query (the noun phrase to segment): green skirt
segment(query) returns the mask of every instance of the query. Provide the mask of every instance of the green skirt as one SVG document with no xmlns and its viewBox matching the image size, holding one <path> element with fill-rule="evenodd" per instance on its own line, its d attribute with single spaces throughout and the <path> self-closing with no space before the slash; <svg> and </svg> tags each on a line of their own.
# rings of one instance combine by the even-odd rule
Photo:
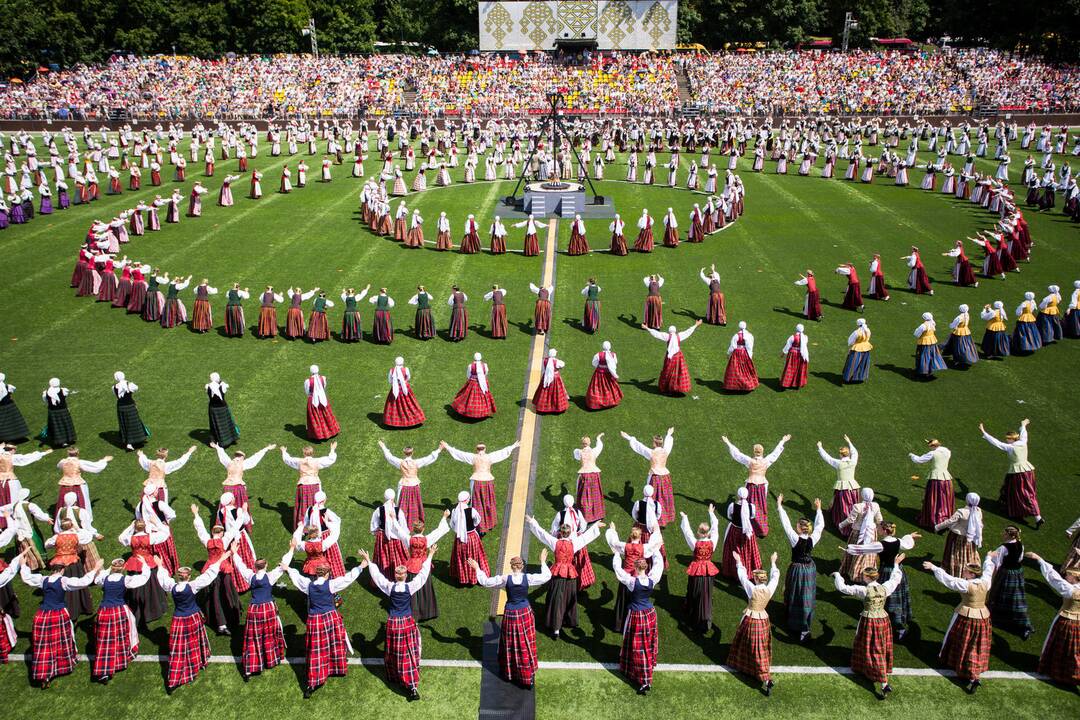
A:
<svg viewBox="0 0 1080 720">
<path fill-rule="evenodd" d="M 228 447 L 238 442 L 240 432 L 233 419 L 230 409 L 227 405 L 210 405 L 209 410 L 209 426 L 211 434 L 215 442 L 222 447 Z"/>
<path fill-rule="evenodd" d="M 50 407 L 47 411 L 47 422 L 39 436 L 44 441 L 54 447 L 61 447 L 74 444 L 77 440 L 77 434 L 69 410 L 65 407 Z"/>
<path fill-rule="evenodd" d="M 134 403 L 117 404 L 117 412 L 119 431 L 121 438 L 121 443 L 125 445 L 141 445 L 145 443 L 150 434 L 140 417 L 137 407 Z"/>
<path fill-rule="evenodd" d="M 26 422 L 10 394 L 7 394 L 0 402 L 0 442 L 11 442 L 29 437 L 30 433 Z"/>
</svg>

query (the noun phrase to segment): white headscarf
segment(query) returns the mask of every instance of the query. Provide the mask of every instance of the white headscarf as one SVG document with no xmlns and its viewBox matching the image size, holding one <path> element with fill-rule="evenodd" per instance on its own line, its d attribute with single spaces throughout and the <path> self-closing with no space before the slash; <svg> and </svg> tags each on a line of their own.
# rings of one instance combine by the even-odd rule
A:
<svg viewBox="0 0 1080 720">
<path fill-rule="evenodd" d="M 397 521 L 397 510 L 394 503 L 395 493 L 393 489 L 387 488 L 384 492 L 383 496 L 384 500 L 381 506 L 383 510 L 384 520 L 384 524 L 388 527 L 392 523 Z"/>
<path fill-rule="evenodd" d="M 868 487 L 863 487 L 861 491 L 860 495 L 864 505 L 863 516 L 858 532 L 858 544 L 865 544 L 873 541 L 873 534 L 875 526 L 874 520 L 875 514 L 874 491 Z"/>
<path fill-rule="evenodd" d="M 977 547 L 981 547 L 983 531 L 983 520 L 981 511 L 979 504 L 981 499 L 979 495 L 973 492 L 968 494 L 965 498 L 969 513 L 966 536 L 969 541 Z"/>
<path fill-rule="evenodd" d="M 212 372 L 209 377 L 210 382 L 205 387 L 210 393 L 213 396 L 223 400 L 224 393 L 227 392 L 229 387 L 227 383 L 222 382 L 220 376 L 217 372 Z"/>
<path fill-rule="evenodd" d="M 227 507 L 233 505 L 235 501 L 235 497 L 233 493 L 229 492 L 225 492 L 220 496 L 219 501 L 219 505 Z"/>
<path fill-rule="evenodd" d="M 543 387 L 549 387 L 553 382 L 555 377 L 557 352 L 555 349 L 549 349 L 548 356 L 544 366 L 543 381 L 542 380 Z"/>
<path fill-rule="evenodd" d="M 328 399 L 325 390 L 325 383 L 319 372 L 319 368 L 316 364 L 309 367 L 310 374 L 308 381 L 310 387 L 309 392 L 312 403 L 315 407 L 324 407 L 328 406 Z"/>
<path fill-rule="evenodd" d="M 49 397 L 50 403 L 54 405 L 59 403 L 62 395 L 62 390 L 59 378 L 51 378 L 49 381 L 49 385 L 45 394 Z"/>
<path fill-rule="evenodd" d="M 468 529 L 467 531 L 466 513 L 472 512 L 469 504 L 470 494 L 466 491 L 461 491 L 458 495 L 458 501 L 452 512 L 451 520 L 454 527 L 457 540 L 463 543 L 467 541 Z"/>
<path fill-rule="evenodd" d="M 740 503 L 740 514 L 739 523 L 742 533 L 747 536 L 753 535 L 753 530 L 751 520 L 751 505 L 748 499 L 748 490 L 744 487 L 739 487 L 736 493 Z"/>
<path fill-rule="evenodd" d="M 667 359 L 673 358 L 680 350 L 680 343 L 679 334 L 676 327 L 673 325 L 668 327 L 668 338 L 666 352 Z"/>
<path fill-rule="evenodd" d="M 479 386 L 484 393 L 488 392 L 487 373 L 485 365 L 482 361 L 482 357 L 481 353 L 475 353 L 474 356 L 473 370 Z"/>
<path fill-rule="evenodd" d="M 602 344 L 602 352 L 606 353 L 606 362 L 608 370 L 613 376 L 617 378 L 617 356 L 611 350 L 611 343 L 605 340 Z"/>
<path fill-rule="evenodd" d="M 404 368 L 404 358 L 399 356 L 395 360 L 395 364 L 393 368 L 390 372 L 391 391 L 394 398 L 397 398 L 402 395 L 407 395 L 409 391 Z"/>
</svg>

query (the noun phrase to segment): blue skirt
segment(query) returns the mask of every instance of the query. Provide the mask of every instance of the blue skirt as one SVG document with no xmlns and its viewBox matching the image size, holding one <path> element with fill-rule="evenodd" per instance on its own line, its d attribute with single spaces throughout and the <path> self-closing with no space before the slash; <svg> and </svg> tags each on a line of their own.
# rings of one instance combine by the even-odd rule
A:
<svg viewBox="0 0 1080 720">
<path fill-rule="evenodd" d="M 952 334 L 942 350 L 943 354 L 951 356 L 956 365 L 965 367 L 973 365 L 978 361 L 978 354 L 974 343 L 970 335 L 966 335 L 960 336 Z"/>
<path fill-rule="evenodd" d="M 1011 344 L 1009 335 L 1004 331 L 994 331 L 986 330 L 981 341 L 981 346 L 984 357 L 989 358 L 1003 358 L 1009 356 Z"/>
<path fill-rule="evenodd" d="M 947 369 L 946 365 L 938 345 L 933 344 L 931 345 L 918 345 L 916 351 L 915 368 L 916 374 L 921 376 L 932 377 L 934 372 Z"/>
<path fill-rule="evenodd" d="M 868 378 L 870 367 L 870 351 L 849 351 L 843 370 L 842 377 L 844 383 L 858 383 L 865 382 Z"/>
<path fill-rule="evenodd" d="M 1040 313 L 1037 318 L 1036 323 L 1043 344 L 1046 345 L 1057 341 L 1063 339 L 1063 329 L 1060 317 L 1059 315 L 1049 315 L 1045 313 Z"/>
<path fill-rule="evenodd" d="M 1080 310 L 1069 310 L 1066 314 L 1064 325 L 1064 332 L 1067 337 L 1072 338 L 1080 338 Z"/>
<path fill-rule="evenodd" d="M 1042 339 L 1035 322 L 1031 321 L 1022 321 L 1015 324 L 1012 340 L 1012 349 L 1014 354 L 1031 354 L 1038 350 L 1042 347 Z"/>
</svg>

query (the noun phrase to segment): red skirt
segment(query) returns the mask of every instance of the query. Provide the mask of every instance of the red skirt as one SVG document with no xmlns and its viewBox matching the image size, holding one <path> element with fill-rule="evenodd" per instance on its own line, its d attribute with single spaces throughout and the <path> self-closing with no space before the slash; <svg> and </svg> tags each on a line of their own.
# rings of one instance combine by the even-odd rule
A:
<svg viewBox="0 0 1080 720">
<path fill-rule="evenodd" d="M 757 537 L 763 538 L 767 536 L 769 531 L 768 520 L 768 513 L 767 509 L 769 500 L 766 483 L 747 483 L 748 496 L 747 500 L 752 504 L 755 509 L 755 516 L 751 521 Z"/>
<path fill-rule="evenodd" d="M 808 291 L 806 297 L 806 318 L 809 320 L 819 320 L 822 316 L 820 297 L 819 291 Z"/>
<path fill-rule="evenodd" d="M 635 241 L 634 246 L 635 251 L 642 252 L 652 252 L 654 241 L 651 227 L 640 230 L 638 235 Z"/>
<path fill-rule="evenodd" d="M 456 341 L 463 340 L 467 336 L 468 328 L 468 317 L 467 310 L 463 307 L 454 307 L 452 311 L 451 319 L 449 327 L 449 335 L 451 340 Z"/>
<path fill-rule="evenodd" d="M 568 396 L 560 374 L 556 374 L 552 383 L 546 387 L 541 383 L 537 388 L 532 399 L 535 412 L 543 414 L 558 414 L 567 411 L 569 403 Z"/>
<path fill-rule="evenodd" d="M 374 314 L 372 331 L 373 339 L 376 343 L 385 344 L 392 344 L 394 337 L 394 331 L 391 316 L 389 310 L 376 310 Z"/>
<path fill-rule="evenodd" d="M 169 653 L 167 687 L 174 688 L 194 681 L 201 670 L 207 665 L 210 654 L 210 648 L 205 629 L 203 616 L 199 611 L 192 615 L 183 617 L 173 616 L 169 633 Z"/>
<path fill-rule="evenodd" d="M 307 686 L 313 689 L 322 686 L 330 676 L 345 676 L 347 671 L 347 659 L 348 647 L 345 628 L 339 612 L 335 610 L 329 612 L 315 615 L 309 615 L 306 622 Z"/>
<path fill-rule="evenodd" d="M 625 236 L 620 233 L 613 233 L 612 236 L 609 250 L 610 254 L 618 256 L 624 256 L 628 254 Z"/>
<path fill-rule="evenodd" d="M 155 555 L 160 556 L 170 576 L 174 574 L 179 566 L 179 561 L 173 537 L 171 533 L 165 542 L 151 546 Z"/>
<path fill-rule="evenodd" d="M 432 313 L 430 308 L 418 308 L 415 313 L 414 326 L 414 333 L 418 339 L 425 340 L 436 337 L 435 327 Z"/>
<path fill-rule="evenodd" d="M 476 574 L 466 561 L 471 558 L 475 560 L 481 568 L 487 573 L 489 569 L 487 558 L 481 539 L 476 531 L 468 532 L 466 541 L 462 543 L 455 538 L 450 563 L 450 578 L 461 585 L 471 586 L 477 584 Z"/>
<path fill-rule="evenodd" d="M 388 617 L 386 625 L 386 647 L 384 655 L 384 664 L 388 682 L 399 683 L 409 689 L 415 688 L 420 682 L 421 643 L 420 636 L 415 620 L 411 615 Z"/>
<path fill-rule="evenodd" d="M 658 475 L 650 474 L 648 484 L 653 487 L 655 500 L 659 503 L 661 511 L 658 521 L 661 527 L 665 526 L 674 521 L 676 517 L 673 488 L 670 474 Z"/>
<path fill-rule="evenodd" d="M 576 496 L 576 506 L 581 512 L 587 523 L 592 523 L 605 517 L 605 507 L 600 472 L 594 473 L 579 473 L 578 478 Z"/>
<path fill-rule="evenodd" d="M 830 519 L 832 524 L 843 537 L 847 538 L 850 533 L 850 527 L 839 529 L 840 523 L 847 517 L 855 503 L 859 501 L 860 493 L 859 489 L 851 489 L 847 490 L 834 490 L 833 500 L 830 506 L 829 511 Z"/>
<path fill-rule="evenodd" d="M 757 540 L 755 534 L 745 535 L 739 526 L 731 524 L 725 534 L 722 553 L 721 573 L 723 577 L 731 579 L 737 578 L 737 570 L 733 554 L 738 553 L 747 572 L 751 573 L 754 569 L 762 568 Z"/>
<path fill-rule="evenodd" d="M 586 301 L 584 308 L 583 319 L 583 328 L 586 332 L 595 333 L 599 326 L 600 322 L 600 301 Z"/>
<path fill-rule="evenodd" d="M 768 618 L 754 618 L 744 614 L 732 641 L 726 664 L 745 674 L 756 678 L 764 683 L 771 679 L 771 626 Z"/>
<path fill-rule="evenodd" d="M 1060 683 L 1072 685 L 1080 685 L 1080 620 L 1071 619 L 1058 615 L 1054 620 L 1043 647 L 1038 666 L 1039 672 Z"/>
<path fill-rule="evenodd" d="M 315 503 L 314 498 L 315 494 L 321 490 L 321 484 L 298 484 L 296 486 L 294 506 L 294 512 L 293 527 L 297 526 L 302 522 L 311 506 Z"/>
<path fill-rule="evenodd" d="M 438 232 L 436 238 L 436 250 L 444 250 L 448 251 L 453 249 L 452 238 L 449 232 Z"/>
<path fill-rule="evenodd" d="M 417 402 L 414 392 L 402 393 L 395 398 L 392 391 L 388 393 L 384 407 L 383 422 L 386 426 L 396 428 L 406 428 L 418 426 L 425 422 L 425 414 Z"/>
<path fill-rule="evenodd" d="M 623 640 L 620 655 L 620 669 L 636 686 L 651 685 L 653 671 L 657 662 L 659 640 L 656 613 L 654 607 L 647 610 L 633 610 L 628 613 L 623 630 Z"/>
<path fill-rule="evenodd" d="M 1024 472 L 1007 474 L 1001 490 L 1001 497 L 1006 505 L 1008 518 L 1020 520 L 1027 516 L 1041 516 L 1037 493 L 1035 470 Z"/>
<path fill-rule="evenodd" d="M 927 274 L 924 268 L 916 268 L 913 270 L 914 274 L 914 287 L 913 289 L 916 294 L 923 294 L 930 293 L 932 290 L 931 284 Z"/>
<path fill-rule="evenodd" d="M 490 392 L 484 392 L 475 378 L 470 378 L 454 397 L 451 403 L 452 409 L 461 416 L 472 419 L 483 419 L 493 416 L 496 411 L 496 405 Z"/>
<path fill-rule="evenodd" d="M 713 325 L 726 325 L 727 320 L 726 315 L 725 297 L 723 292 L 714 292 L 709 294 L 709 299 L 706 317 L 706 323 Z"/>
<path fill-rule="evenodd" d="M 575 256 L 583 255 L 589 253 L 590 249 L 585 235 L 579 233 L 575 227 L 572 231 L 568 247 L 568 255 Z"/>
<path fill-rule="evenodd" d="M 787 354 L 783 371 L 780 383 L 782 388 L 789 389 L 796 389 L 804 387 L 807 383 L 808 369 L 808 362 L 803 359 L 800 351 L 796 349 L 792 349 Z"/>
<path fill-rule="evenodd" d="M 849 282 L 845 296 L 842 305 L 843 309 L 856 310 L 864 305 L 861 290 L 861 284 L 857 282 Z"/>
<path fill-rule="evenodd" d="M 330 337 L 326 313 L 322 311 L 313 311 L 310 316 L 307 333 L 307 338 L 313 342 L 328 341 Z"/>
<path fill-rule="evenodd" d="M 738 391 L 747 392 L 757 388 L 759 381 L 753 361 L 745 349 L 740 347 L 730 354 L 724 377 L 724 389 L 730 391 Z"/>
<path fill-rule="evenodd" d="M 401 511 L 405 516 L 408 528 L 411 531 L 413 524 L 417 521 L 423 522 L 425 518 L 420 485 L 409 485 L 400 487 L 398 504 Z"/>
<path fill-rule="evenodd" d="M 372 555 L 372 562 L 377 565 L 386 577 L 393 577 L 395 568 L 399 565 L 406 565 L 408 560 L 405 548 L 400 541 L 389 537 L 381 529 L 375 531 Z"/>
<path fill-rule="evenodd" d="M 972 286 L 976 284 L 976 279 L 970 261 L 964 260 L 958 263 L 958 267 L 956 272 L 957 276 L 957 285 L 964 287 Z"/>
<path fill-rule="evenodd" d="M 281 624 L 274 601 L 263 603 L 253 603 L 249 606 L 244 628 L 242 660 L 244 674 L 251 675 L 274 667 L 285 660 L 286 647 Z"/>
<path fill-rule="evenodd" d="M 595 583 L 596 578 L 587 548 L 583 547 L 574 556 L 573 564 L 577 571 L 577 588 L 579 592 L 585 590 Z"/>
<path fill-rule="evenodd" d="M 927 480 L 921 511 L 917 519 L 917 524 L 926 529 L 933 530 L 935 526 L 951 517 L 955 509 L 955 501 L 952 480 Z"/>
<path fill-rule="evenodd" d="M 95 623 L 95 649 L 90 675 L 95 679 L 110 678 L 126 668 L 135 657 L 138 651 L 138 637 L 132 638 L 130 615 L 126 606 L 99 608 Z"/>
<path fill-rule="evenodd" d="M 585 397 L 586 407 L 590 410 L 598 410 L 619 406 L 623 396 L 618 380 L 606 368 L 598 367 L 594 371 L 587 388 Z"/>
<path fill-rule="evenodd" d="M 535 616 L 530 606 L 518 609 L 506 609 L 503 616 L 498 653 L 502 676 L 509 682 L 516 682 L 526 685 L 531 685 L 538 665 L 536 645 Z"/>
<path fill-rule="evenodd" d="M 539 255 L 539 247 L 538 238 L 535 233 L 525 235 L 523 255 L 527 257 L 533 257 Z"/>
<path fill-rule="evenodd" d="M 988 669 L 989 664 L 992 633 L 991 621 L 989 617 L 980 619 L 956 615 L 939 654 L 940 659 L 955 671 L 960 679 L 975 680 Z"/>
<path fill-rule="evenodd" d="M 645 301 L 644 310 L 644 324 L 653 329 L 660 329 L 663 320 L 662 299 L 660 296 L 647 296 Z"/>
<path fill-rule="evenodd" d="M 550 329 L 551 313 L 551 304 L 549 300 L 545 300 L 537 299 L 534 310 L 534 329 L 538 332 L 546 333 Z"/>
<path fill-rule="evenodd" d="M 332 438 L 340 432 L 339 424 L 330 405 L 316 406 L 309 400 L 307 404 L 307 435 L 310 440 L 320 441 Z"/>
<path fill-rule="evenodd" d="M 679 351 L 672 357 L 665 356 L 658 384 L 661 393 L 672 395 L 684 394 L 690 391 L 691 387 L 689 372 L 683 353 Z"/>
<path fill-rule="evenodd" d="M 854 672 L 874 682 L 885 683 L 893 668 L 893 637 L 890 619 L 886 616 L 874 618 L 860 617 L 852 651 L 851 667 Z"/>
<path fill-rule="evenodd" d="M 261 307 L 259 317 L 257 333 L 260 338 L 276 337 L 278 331 L 276 307 Z"/>
<path fill-rule="evenodd" d="M 507 328 L 506 305 L 492 305 L 491 316 L 491 328 L 492 338 L 497 339 L 505 339 L 507 336 Z"/>
<path fill-rule="evenodd" d="M 298 308 L 290 307 L 287 312 L 286 327 L 284 332 L 285 336 L 292 339 L 305 336 L 305 326 L 302 311 Z"/>
<path fill-rule="evenodd" d="M 76 648 L 74 640 L 72 623 L 66 607 L 58 610 L 38 610 L 33 619 L 31 646 L 31 677 L 34 681 L 46 682 L 60 676 L 70 674 L 77 662 Z"/>
<path fill-rule="evenodd" d="M 475 510 L 480 514 L 481 518 L 478 530 L 486 533 L 497 526 L 497 512 L 494 485 L 494 481 L 473 481 L 471 489 L 471 502 Z"/>
<path fill-rule="evenodd" d="M 506 247 L 505 236 L 500 237 L 492 234 L 489 241 L 489 250 L 491 254 L 506 254 Z"/>
<path fill-rule="evenodd" d="M 474 232 L 467 234 L 463 237 L 458 251 L 463 254 L 474 254 L 479 252 L 481 248 L 478 234 Z"/>
<path fill-rule="evenodd" d="M 212 315 L 209 301 L 204 299 L 196 299 L 193 306 L 192 317 L 192 329 L 197 332 L 203 333 L 209 331 L 212 327 Z"/>
<path fill-rule="evenodd" d="M 666 226 L 663 238 L 663 245 L 666 247 L 677 247 L 679 243 L 679 238 L 677 228 L 667 227 Z"/>
</svg>

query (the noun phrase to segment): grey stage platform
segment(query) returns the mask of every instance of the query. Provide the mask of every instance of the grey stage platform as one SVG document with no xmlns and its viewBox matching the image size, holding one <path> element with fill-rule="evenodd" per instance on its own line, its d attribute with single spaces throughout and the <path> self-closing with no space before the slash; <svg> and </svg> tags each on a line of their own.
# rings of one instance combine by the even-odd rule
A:
<svg viewBox="0 0 1080 720">
<path fill-rule="evenodd" d="M 584 218 L 610 218 L 615 216 L 615 208 L 612 199 L 606 196 L 600 204 L 595 203 L 593 198 L 586 196 L 584 186 L 580 183 L 572 182 L 560 183 L 566 187 L 552 189 L 543 187 L 548 183 L 535 182 L 526 184 L 524 198 L 504 198 L 496 210 L 502 217 L 523 218 L 531 214 L 538 218 L 554 217 L 569 218 L 580 215 Z"/>
</svg>

